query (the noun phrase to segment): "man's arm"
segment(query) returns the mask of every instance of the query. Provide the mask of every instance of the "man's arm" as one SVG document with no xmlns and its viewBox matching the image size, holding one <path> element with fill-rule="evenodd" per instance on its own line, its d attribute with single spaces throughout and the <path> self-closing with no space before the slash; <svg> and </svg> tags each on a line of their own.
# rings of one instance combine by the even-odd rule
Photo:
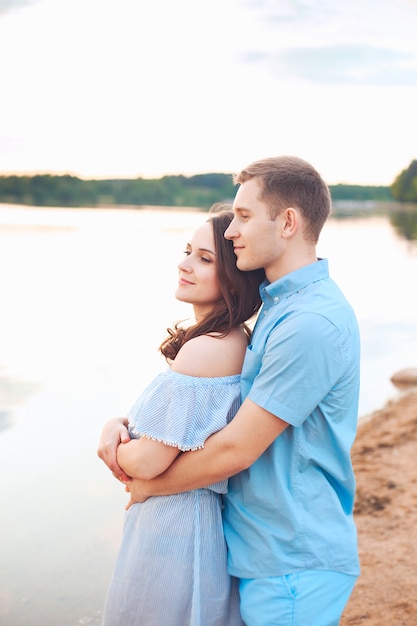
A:
<svg viewBox="0 0 417 626">
<path fill-rule="evenodd" d="M 127 429 L 128 419 L 116 418 L 107 422 L 101 434 L 98 450 L 98 455 L 110 469 L 115 477 L 123 482 L 127 482 L 130 476 L 148 479 L 158 475 L 166 469 L 179 453 L 178 448 L 142 438 L 131 441 Z M 189 376 L 208 377 L 219 377 L 235 375 L 241 371 L 244 356 L 247 344 L 245 335 L 236 333 L 231 333 L 224 337 L 214 337 L 203 335 L 194 338 L 186 342 L 181 348 L 171 366 L 173 371 Z M 120 445 L 128 442 L 127 446 Z M 138 454 L 135 459 L 135 450 Z"/>
<path fill-rule="evenodd" d="M 169 495 L 206 486 L 231 476 L 249 467 L 286 428 L 289 424 L 257 405 L 247 398 L 230 424 L 207 439 L 204 449 L 185 453 L 179 456 L 163 474 L 149 481 L 133 480 L 128 483 L 127 489 L 131 494 L 131 502 L 140 502 L 153 495 Z"/>
</svg>

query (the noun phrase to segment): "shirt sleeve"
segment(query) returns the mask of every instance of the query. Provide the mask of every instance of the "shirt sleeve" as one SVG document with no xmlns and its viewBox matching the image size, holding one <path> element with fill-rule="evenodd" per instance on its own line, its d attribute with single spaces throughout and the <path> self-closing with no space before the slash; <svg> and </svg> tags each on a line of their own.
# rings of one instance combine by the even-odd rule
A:
<svg viewBox="0 0 417 626">
<path fill-rule="evenodd" d="M 293 426 L 298 426 L 308 417 L 319 402 L 330 390 L 345 370 L 347 365 L 343 347 L 344 340 L 340 330 L 325 317 L 315 313 L 303 313 L 280 324 L 270 334 L 263 355 L 250 355 L 247 362 L 251 359 L 259 361 L 259 370 L 248 395 L 252 401 Z"/>
<path fill-rule="evenodd" d="M 234 416 L 240 405 L 240 376 L 234 376 L 215 378 L 202 378 L 183 375 L 170 370 L 158 375 L 139 397 L 128 414 L 129 430 L 132 437 L 144 436 L 178 448 L 182 451 L 196 450 L 204 447 L 204 442 L 210 435 L 224 427 Z"/>
</svg>

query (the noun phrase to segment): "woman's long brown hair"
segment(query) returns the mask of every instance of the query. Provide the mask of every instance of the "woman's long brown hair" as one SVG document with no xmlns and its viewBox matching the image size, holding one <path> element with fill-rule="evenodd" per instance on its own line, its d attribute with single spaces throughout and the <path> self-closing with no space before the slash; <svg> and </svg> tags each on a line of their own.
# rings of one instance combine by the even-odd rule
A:
<svg viewBox="0 0 417 626">
<path fill-rule="evenodd" d="M 221 337 L 225 336 L 235 327 L 242 324 L 250 339 L 250 330 L 246 324 L 259 310 L 261 303 L 259 287 L 265 276 L 263 269 L 248 271 L 240 271 L 236 266 L 236 257 L 233 250 L 233 242 L 224 238 L 224 233 L 234 217 L 229 205 L 221 203 L 216 203 L 211 207 L 209 221 L 213 228 L 216 259 L 216 271 L 222 297 L 202 320 L 187 328 L 180 327 L 180 323 L 176 323 L 173 328 L 167 328 L 168 335 L 158 348 L 168 361 L 173 361 L 184 343 L 197 336 L 214 333 Z"/>
</svg>

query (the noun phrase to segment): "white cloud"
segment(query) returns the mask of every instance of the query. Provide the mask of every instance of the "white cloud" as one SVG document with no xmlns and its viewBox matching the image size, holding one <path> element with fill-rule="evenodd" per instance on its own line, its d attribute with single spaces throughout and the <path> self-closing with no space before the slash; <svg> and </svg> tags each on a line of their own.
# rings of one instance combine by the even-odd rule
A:
<svg viewBox="0 0 417 626">
<path fill-rule="evenodd" d="M 417 41 L 415 35 L 417 24 L 417 7 L 404 0 L 379 0 L 377 11 L 372 1 L 352 0 L 348 3 L 338 0 L 323 0 L 319 3 L 307 0 L 302 1 L 296 0 L 278 3 L 267 0 L 255 0 L 245 3 L 253 13 L 255 37 L 251 39 L 243 57 L 245 61 L 267 65 L 272 74 L 281 77 L 333 84 L 394 85 L 417 85 Z"/>
<path fill-rule="evenodd" d="M 0 15 L 11 11 L 18 10 L 21 8 L 37 2 L 39 0 L 0 0 Z"/>
<path fill-rule="evenodd" d="M 267 65 L 272 74 L 278 77 L 293 80 L 303 80 L 314 83 L 365 85 L 417 85 L 417 55 L 390 49 L 373 47 L 366 45 L 346 45 L 340 45 L 291 48 L 279 51 L 275 54 L 269 52 L 265 54 L 259 53 L 246 55 L 248 62 Z"/>
</svg>

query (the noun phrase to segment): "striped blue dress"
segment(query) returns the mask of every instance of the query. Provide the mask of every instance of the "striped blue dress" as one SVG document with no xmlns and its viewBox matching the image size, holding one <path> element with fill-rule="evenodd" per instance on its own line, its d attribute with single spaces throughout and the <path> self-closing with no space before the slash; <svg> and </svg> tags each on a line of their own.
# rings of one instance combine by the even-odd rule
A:
<svg viewBox="0 0 417 626">
<path fill-rule="evenodd" d="M 222 481 L 208 487 L 170 496 L 154 497 L 132 506 L 126 513 L 122 542 L 107 596 L 102 622 L 103 626 L 244 626 L 240 617 L 237 580 L 227 574 L 227 553 L 222 524 L 222 495 L 227 489 L 227 481 Z M 129 413 L 129 430 L 132 437 L 145 436 L 186 451 L 195 450 L 204 446 L 204 441 L 213 433 L 224 427 L 234 416 L 240 405 L 240 376 L 205 378 L 188 376 L 168 370 L 156 377 L 140 396 Z"/>
</svg>

